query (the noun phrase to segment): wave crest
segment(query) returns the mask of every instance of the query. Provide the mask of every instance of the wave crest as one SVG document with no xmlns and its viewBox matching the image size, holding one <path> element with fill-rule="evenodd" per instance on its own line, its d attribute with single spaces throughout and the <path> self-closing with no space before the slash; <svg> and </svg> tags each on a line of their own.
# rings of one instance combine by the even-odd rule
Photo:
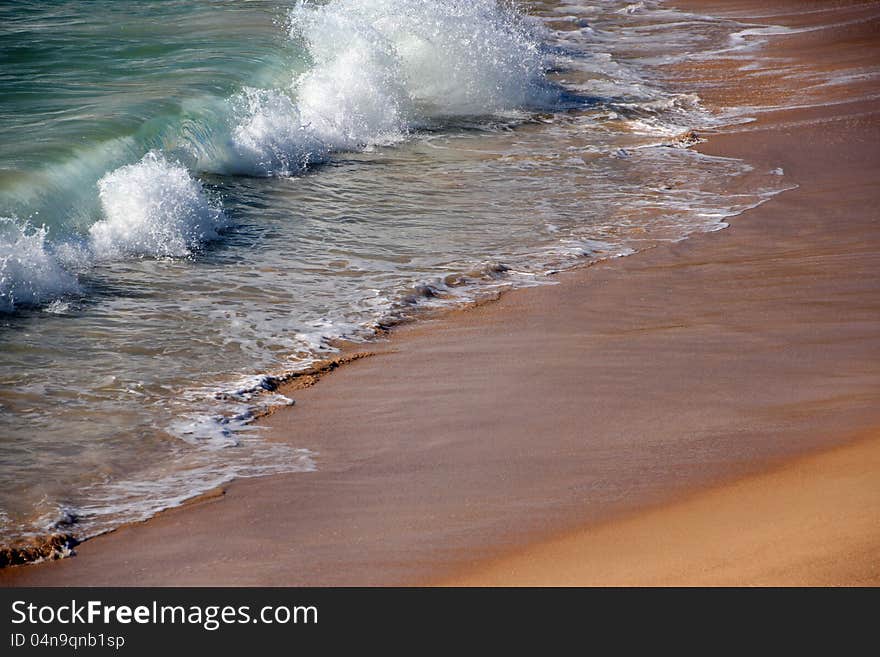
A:
<svg viewBox="0 0 880 657">
<path fill-rule="evenodd" d="M 60 296 L 78 291 L 78 286 L 75 276 L 62 267 L 56 256 L 48 247 L 46 241 L 47 231 L 46 227 L 34 228 L 27 224 L 20 226 L 13 218 L 0 217 L 0 312 L 11 312 L 21 306 L 32 306 L 51 300 Z"/>
<path fill-rule="evenodd" d="M 228 224 L 221 211 L 210 203 L 199 184 L 182 165 L 170 162 L 160 153 L 150 152 L 138 163 L 121 167 L 102 177 L 98 184 L 100 201 L 105 218 L 92 225 L 89 231 L 92 252 L 99 260 L 125 256 L 181 257 L 190 255 L 192 251 L 204 243 L 219 238 L 218 230 Z"/>
<path fill-rule="evenodd" d="M 245 112 L 232 133 L 232 148 L 226 151 L 233 160 L 220 164 L 219 171 L 285 175 L 303 170 L 310 163 L 324 161 L 332 152 L 351 151 L 402 141 L 411 131 L 454 117 L 499 115 L 549 106 L 557 98 L 545 82 L 546 63 L 537 38 L 523 17 L 494 0 L 336 0 L 319 6 L 300 2 L 290 13 L 290 38 L 301 41 L 313 65 L 284 89 L 246 90 L 232 102 Z"/>
</svg>

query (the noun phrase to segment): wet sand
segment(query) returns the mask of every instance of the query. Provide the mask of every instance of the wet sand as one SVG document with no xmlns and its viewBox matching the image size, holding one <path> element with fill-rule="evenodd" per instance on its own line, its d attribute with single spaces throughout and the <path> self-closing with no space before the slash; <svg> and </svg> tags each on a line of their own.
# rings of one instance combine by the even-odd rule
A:
<svg viewBox="0 0 880 657">
<path fill-rule="evenodd" d="M 828 89 L 830 104 L 760 114 L 757 121 L 710 137 L 706 152 L 745 158 L 757 167 L 785 169 L 785 179 L 800 186 L 733 220 L 732 228 L 561 275 L 558 285 L 511 292 L 499 301 L 397 330 L 389 341 L 311 387 L 293 392 L 297 404 L 264 420 L 273 438 L 317 450 L 318 472 L 233 482 L 221 495 L 84 543 L 73 560 L 0 570 L 0 583 L 31 585 L 240 585 L 455 583 L 876 583 L 877 447 L 872 437 L 880 425 L 880 189 L 880 108 L 878 80 L 860 78 Z M 773 37 L 766 51 L 804 67 L 875 67 L 880 59 L 880 5 L 835 4 L 825 11 L 803 13 L 824 4 L 774 2 L 692 3 L 705 11 L 768 16 L 755 22 L 838 27 Z M 709 105 L 773 105 L 798 83 L 770 71 L 735 71 L 742 61 L 684 68 Z M 776 560 L 762 570 L 752 562 L 754 551 L 771 546 Z M 603 550 L 619 560 L 590 580 Z M 679 544 L 658 531 L 673 520 Z M 725 532 L 742 539 L 726 548 Z M 593 541 L 581 551 L 567 541 Z"/>
</svg>

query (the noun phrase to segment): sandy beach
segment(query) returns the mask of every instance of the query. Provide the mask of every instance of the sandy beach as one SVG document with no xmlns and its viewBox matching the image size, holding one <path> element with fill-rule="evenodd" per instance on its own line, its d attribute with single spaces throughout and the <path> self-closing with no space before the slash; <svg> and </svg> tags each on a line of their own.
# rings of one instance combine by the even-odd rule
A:
<svg viewBox="0 0 880 657">
<path fill-rule="evenodd" d="M 562 274 L 557 285 L 516 290 L 495 301 L 395 329 L 388 340 L 356 347 L 373 355 L 350 362 L 310 387 L 289 391 L 297 404 L 263 419 L 273 440 L 308 445 L 316 452 L 317 471 L 235 481 L 217 494 L 80 544 L 75 558 L 0 571 L 1 585 L 379 585 L 412 584 L 493 585 L 859 585 L 880 583 L 880 282 L 880 77 L 880 3 L 748 2 L 674 2 L 674 6 L 755 24 L 797 28 L 768 36 L 757 68 L 748 53 L 680 67 L 677 83 L 695 87 L 708 107 L 755 106 L 755 121 L 704 135 L 703 152 L 744 159 L 757 169 L 782 171 L 795 188 L 732 220 L 730 228 Z M 799 74 L 819 70 L 842 74 L 822 98 L 790 106 Z"/>
<path fill-rule="evenodd" d="M 880 492 L 877 485 L 877 471 L 880 466 L 880 442 L 874 434 L 851 444 L 787 464 L 765 474 L 749 477 L 693 496 L 679 502 L 533 545 L 438 583 L 455 586 L 872 586 L 880 580 L 880 565 L 875 557 L 880 540 Z"/>
</svg>

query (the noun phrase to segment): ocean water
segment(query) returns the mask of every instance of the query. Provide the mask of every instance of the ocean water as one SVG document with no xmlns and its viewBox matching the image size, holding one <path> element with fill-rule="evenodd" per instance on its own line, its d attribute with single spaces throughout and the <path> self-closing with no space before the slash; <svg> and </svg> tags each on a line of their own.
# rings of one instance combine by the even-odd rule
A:
<svg viewBox="0 0 880 657">
<path fill-rule="evenodd" d="M 738 113 L 707 112 L 694 92 L 674 88 L 667 64 L 749 45 L 740 25 L 675 11 L 658 2 L 502 2 L 494 0 L 337 0 L 289 3 L 280 0 L 24 1 L 0 4 L 0 545 L 13 545 L 60 533 L 81 539 L 146 517 L 233 478 L 320 468 L 306 434 L 293 447 L 264 441 L 252 418 L 268 408 L 292 403 L 275 390 L 275 380 L 332 354 L 335 339 L 373 340 L 378 329 L 419 316 L 424 309 L 466 304 L 517 286 L 553 284 L 555 272 L 725 227 L 725 220 L 787 188 L 781 172 L 756 171 L 743 161 L 699 155 L 688 132 L 747 118 Z"/>
</svg>

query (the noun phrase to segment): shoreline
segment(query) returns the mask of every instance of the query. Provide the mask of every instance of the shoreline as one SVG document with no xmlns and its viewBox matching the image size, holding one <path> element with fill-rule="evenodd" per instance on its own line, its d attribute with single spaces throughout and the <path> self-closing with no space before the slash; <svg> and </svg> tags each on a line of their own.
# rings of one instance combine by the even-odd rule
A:
<svg viewBox="0 0 880 657">
<path fill-rule="evenodd" d="M 297 406 L 264 419 L 273 439 L 307 435 L 319 445 L 320 472 L 235 481 L 209 504 L 187 504 L 82 544 L 76 559 L 0 571 L 0 584 L 384 584 L 443 579 L 470 568 L 496 568 L 497 558 L 562 533 L 671 504 L 700 491 L 757 474 L 804 454 L 832 450 L 848 436 L 880 427 L 877 385 L 876 286 L 871 279 L 877 245 L 871 218 L 830 226 L 827 213 L 834 206 L 835 220 L 868 210 L 877 199 L 870 174 L 876 169 L 877 101 L 855 104 L 762 114 L 756 123 L 715 134 L 699 150 L 746 159 L 759 166 L 782 166 L 800 187 L 732 220 L 729 229 L 561 274 L 560 285 L 512 291 L 501 300 L 399 328 L 388 343 L 369 346 L 377 356 L 350 364 L 314 388 L 297 390 Z M 834 269 L 833 258 L 842 258 L 852 277 Z M 838 199 L 829 190 L 836 185 L 850 197 Z M 732 11 L 765 5 L 741 1 Z M 725 73 L 709 68 L 694 77 Z M 854 148 L 853 134 L 862 136 L 861 148 Z"/>
</svg>

